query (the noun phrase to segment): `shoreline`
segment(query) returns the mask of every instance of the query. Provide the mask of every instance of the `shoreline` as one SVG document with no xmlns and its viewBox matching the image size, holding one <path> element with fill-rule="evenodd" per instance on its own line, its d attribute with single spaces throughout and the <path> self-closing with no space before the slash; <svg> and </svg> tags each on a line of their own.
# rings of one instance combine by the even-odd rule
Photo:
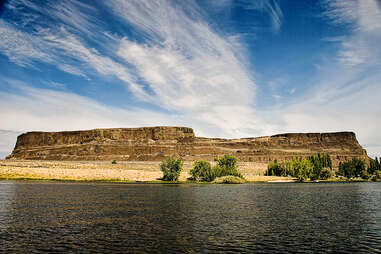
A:
<svg viewBox="0 0 381 254">
<path fill-rule="evenodd" d="M 156 161 L 148 161 L 144 162 L 140 161 L 121 161 L 116 164 L 106 161 L 43 161 L 21 160 L 0 160 L 0 181 L 37 181 L 72 182 L 104 183 L 159 184 L 211 184 L 207 182 L 198 182 L 189 180 L 190 175 L 189 172 L 193 165 L 193 162 L 186 161 L 184 164 L 184 169 L 181 173 L 179 180 L 174 182 L 166 181 L 161 180 L 162 174 L 159 167 L 160 162 Z M 263 175 L 266 168 L 263 164 L 240 162 L 238 168 L 247 183 L 283 183 L 298 182 L 294 177 L 267 176 Z M 358 179 L 348 181 L 347 179 L 332 178 L 327 180 L 311 181 L 307 181 L 304 183 L 331 182 L 365 182 Z"/>
</svg>

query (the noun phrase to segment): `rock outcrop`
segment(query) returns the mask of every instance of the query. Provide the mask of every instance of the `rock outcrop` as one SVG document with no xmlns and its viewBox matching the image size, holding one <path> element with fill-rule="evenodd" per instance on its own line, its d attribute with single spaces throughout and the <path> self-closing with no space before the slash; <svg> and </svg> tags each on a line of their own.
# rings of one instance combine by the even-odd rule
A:
<svg viewBox="0 0 381 254">
<path fill-rule="evenodd" d="M 198 159 L 211 160 L 224 154 L 231 154 L 237 156 L 240 161 L 255 162 L 268 162 L 276 159 L 280 161 L 292 160 L 297 157 L 305 157 L 318 153 L 329 153 L 333 159 L 334 165 L 352 158 L 360 158 L 368 162 L 368 157 L 365 150 L 359 144 L 353 132 L 320 133 L 293 133 L 253 138 L 229 139 L 196 137 L 192 129 L 185 127 L 145 127 L 137 128 L 100 129 L 80 131 L 46 132 L 29 132 L 19 136 L 15 147 L 12 153 L 6 159 L 51 160 L 118 160 L 141 161 L 157 161 L 169 156 L 180 156 L 187 160 L 194 160 Z"/>
</svg>

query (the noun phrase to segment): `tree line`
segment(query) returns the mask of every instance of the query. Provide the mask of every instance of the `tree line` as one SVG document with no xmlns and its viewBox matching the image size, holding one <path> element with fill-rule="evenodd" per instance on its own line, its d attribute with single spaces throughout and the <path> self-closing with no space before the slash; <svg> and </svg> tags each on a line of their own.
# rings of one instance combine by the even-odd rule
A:
<svg viewBox="0 0 381 254">
<path fill-rule="evenodd" d="M 201 160 L 196 160 L 193 165 L 193 167 L 190 171 L 193 180 L 210 182 L 216 179 L 217 177 L 232 176 L 240 178 L 243 178 L 242 174 L 238 171 L 237 166 L 237 157 L 229 155 L 226 154 L 215 160 L 217 163 L 213 168 L 210 162 Z M 170 181 L 177 181 L 183 168 L 183 160 L 180 158 L 167 158 L 160 164 L 160 168 L 163 173 L 163 180 Z"/>
<path fill-rule="evenodd" d="M 349 161 L 344 162 L 340 162 L 338 171 L 335 173 L 332 168 L 332 161 L 329 154 L 322 154 L 318 153 L 317 155 L 310 156 L 304 159 L 298 158 L 288 162 L 279 163 L 275 160 L 269 164 L 265 175 L 282 176 L 288 176 L 295 177 L 300 181 L 304 181 L 308 179 L 313 180 L 319 180 L 317 179 L 325 180 L 335 175 L 345 177 L 349 179 L 356 177 L 360 177 L 367 180 L 368 179 L 377 180 L 381 179 L 381 165 L 380 161 L 376 156 L 375 160 L 370 159 L 370 164 L 368 168 L 363 160 L 355 158 Z"/>
<path fill-rule="evenodd" d="M 300 181 L 304 181 L 308 179 L 314 180 L 321 179 L 327 179 L 332 176 L 332 161 L 329 154 L 320 154 L 310 156 L 306 159 L 298 158 L 287 162 L 279 163 L 275 160 L 269 164 L 265 175 L 272 176 L 287 176 L 296 177 Z"/>
<path fill-rule="evenodd" d="M 276 159 L 268 165 L 265 175 L 270 176 L 289 176 L 297 178 L 298 181 L 315 180 L 325 180 L 336 175 L 350 179 L 360 177 L 366 180 L 371 179 L 375 181 L 381 180 L 381 158 L 370 159 L 368 168 L 363 160 L 355 158 L 345 162 L 340 162 L 337 172 L 333 171 L 332 160 L 329 154 L 319 154 L 310 156 L 306 158 L 295 158 L 295 160 L 279 163 Z M 244 178 L 237 168 L 237 157 L 225 154 L 216 160 L 216 165 L 212 167 L 211 162 L 196 159 L 190 172 L 193 180 L 200 181 L 212 182 L 218 177 L 232 176 L 233 177 Z M 161 161 L 160 168 L 163 173 L 163 180 L 170 181 L 177 181 L 183 168 L 184 161 L 180 158 L 170 158 Z"/>
</svg>

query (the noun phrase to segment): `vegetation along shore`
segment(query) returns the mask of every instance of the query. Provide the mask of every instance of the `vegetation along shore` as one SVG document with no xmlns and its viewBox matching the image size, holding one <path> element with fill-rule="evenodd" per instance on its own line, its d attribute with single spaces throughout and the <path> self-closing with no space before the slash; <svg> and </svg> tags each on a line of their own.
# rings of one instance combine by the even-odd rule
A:
<svg viewBox="0 0 381 254">
<path fill-rule="evenodd" d="M 215 161 L 184 161 L 180 158 L 167 158 L 161 162 L 153 161 L 53 161 L 27 160 L 0 160 L 0 179 L 5 180 L 48 180 L 71 181 L 105 181 L 133 183 L 138 182 L 156 183 L 171 182 L 224 182 L 241 182 L 285 182 L 296 181 L 305 182 L 328 181 L 381 181 L 381 165 L 379 157 L 370 161 L 369 167 L 361 160 L 354 159 L 341 163 L 337 169 L 333 168 L 329 154 L 318 154 L 307 159 L 298 158 L 292 161 L 279 163 L 275 161 L 268 164 L 267 169 L 263 169 L 267 164 L 260 165 L 238 161 L 236 157 L 227 155 L 222 156 Z"/>
</svg>

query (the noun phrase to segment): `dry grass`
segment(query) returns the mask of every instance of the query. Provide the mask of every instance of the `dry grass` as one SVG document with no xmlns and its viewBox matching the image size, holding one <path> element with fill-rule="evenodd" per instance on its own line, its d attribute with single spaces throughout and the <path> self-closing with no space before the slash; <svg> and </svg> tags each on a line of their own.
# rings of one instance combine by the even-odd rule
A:
<svg viewBox="0 0 381 254">
<path fill-rule="evenodd" d="M 110 180 L 115 181 L 159 181 L 162 176 L 159 166 L 160 162 L 138 162 L 122 161 L 112 165 L 111 161 L 35 161 L 25 160 L 0 160 L 0 178 L 5 179 L 34 179 L 49 180 L 53 179 L 57 180 L 102 181 Z M 262 176 L 267 166 L 266 163 L 240 162 L 237 167 L 246 180 L 263 182 L 282 179 L 290 179 L 285 177 Z M 183 171 L 180 176 L 180 181 L 186 181 L 190 176 L 189 171 L 192 167 L 193 162 L 185 162 Z"/>
</svg>

